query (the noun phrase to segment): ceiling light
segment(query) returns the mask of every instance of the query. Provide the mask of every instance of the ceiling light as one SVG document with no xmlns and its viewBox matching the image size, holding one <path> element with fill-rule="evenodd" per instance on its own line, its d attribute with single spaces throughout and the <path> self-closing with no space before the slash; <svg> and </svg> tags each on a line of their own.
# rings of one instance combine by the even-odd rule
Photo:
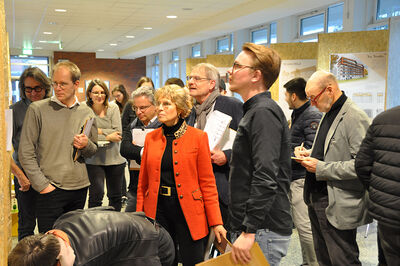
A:
<svg viewBox="0 0 400 266">
<path fill-rule="evenodd" d="M 99 49 L 96 51 L 101 52 L 105 51 L 103 50 L 105 49 Z"/>
<path fill-rule="evenodd" d="M 153 28 L 151 27 L 144 27 L 145 30 L 151 30 Z"/>
<path fill-rule="evenodd" d="M 168 15 L 170 16 L 165 16 L 170 19 L 174 19 L 178 17 L 174 15 Z"/>
<path fill-rule="evenodd" d="M 41 47 L 35 47 L 32 49 L 44 49 Z"/>
<path fill-rule="evenodd" d="M 67 10 L 65 9 L 55 9 L 55 12 L 67 12 Z"/>
<path fill-rule="evenodd" d="M 126 38 L 131 38 L 131 39 L 136 37 L 132 35 L 127 35 Z"/>
<path fill-rule="evenodd" d="M 47 43 L 47 41 L 41 40 L 38 41 L 41 43 Z"/>
<path fill-rule="evenodd" d="M 51 35 L 53 33 L 51 32 L 43 32 L 43 34 L 47 35 Z"/>
<path fill-rule="evenodd" d="M 54 22 L 49 22 L 50 25 L 56 25 L 58 23 Z"/>
<path fill-rule="evenodd" d="M 108 45 L 113 46 L 117 46 L 117 44 L 115 43 L 111 43 Z"/>
</svg>

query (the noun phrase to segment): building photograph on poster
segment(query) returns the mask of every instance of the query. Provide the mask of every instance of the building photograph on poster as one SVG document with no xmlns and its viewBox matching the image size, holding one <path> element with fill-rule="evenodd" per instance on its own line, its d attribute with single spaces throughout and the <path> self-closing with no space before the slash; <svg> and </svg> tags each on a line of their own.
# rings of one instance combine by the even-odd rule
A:
<svg viewBox="0 0 400 266">
<path fill-rule="evenodd" d="M 316 71 L 317 60 L 313 59 L 304 59 L 300 60 L 282 60 L 281 64 L 281 68 L 279 78 L 279 97 L 278 104 L 282 109 L 288 121 L 291 117 L 292 110 L 290 110 L 288 105 L 285 99 L 285 93 L 286 89 L 283 86 L 290 80 L 294 78 L 301 77 L 308 80 L 311 75 Z"/>
<path fill-rule="evenodd" d="M 330 72 L 336 76 L 338 80 L 340 88 L 361 108 L 365 111 L 370 118 L 373 118 L 385 109 L 386 85 L 386 78 L 387 56 L 386 52 L 368 52 L 364 53 L 330 54 Z"/>
</svg>

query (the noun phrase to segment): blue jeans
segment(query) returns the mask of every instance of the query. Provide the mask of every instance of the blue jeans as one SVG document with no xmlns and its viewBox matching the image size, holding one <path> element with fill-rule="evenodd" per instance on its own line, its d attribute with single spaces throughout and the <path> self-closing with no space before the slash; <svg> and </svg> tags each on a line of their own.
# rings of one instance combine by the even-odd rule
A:
<svg viewBox="0 0 400 266">
<path fill-rule="evenodd" d="M 286 236 L 273 232 L 268 229 L 260 229 L 256 231 L 255 240 L 259 245 L 270 266 L 279 266 L 281 259 L 286 256 L 289 245 L 290 240 L 290 236 Z M 240 233 L 232 233 L 231 235 L 232 239 L 232 244 L 240 235 Z"/>
</svg>

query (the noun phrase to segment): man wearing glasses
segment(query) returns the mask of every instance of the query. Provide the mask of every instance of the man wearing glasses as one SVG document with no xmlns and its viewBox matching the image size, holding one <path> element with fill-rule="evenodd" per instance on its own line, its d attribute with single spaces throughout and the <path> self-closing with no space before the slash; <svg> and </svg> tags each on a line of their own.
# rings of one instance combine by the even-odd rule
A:
<svg viewBox="0 0 400 266">
<path fill-rule="evenodd" d="M 288 196 L 291 178 L 290 139 L 288 126 L 284 113 L 275 101 L 271 99 L 271 93 L 268 91 L 279 75 L 281 59 L 275 51 L 264 46 L 251 43 L 244 43 L 242 52 L 236 57 L 233 67 L 229 72 L 230 90 L 239 93 L 244 101 L 243 108 L 244 114 L 238 128 L 232 151 L 230 179 L 230 202 L 229 209 L 231 230 L 233 234 L 233 241 L 232 257 L 235 262 L 248 263 L 251 259 L 250 250 L 255 241 L 259 244 L 266 258 L 271 266 L 279 265 L 281 258 L 286 255 L 292 231 L 292 221 Z"/>
<path fill-rule="evenodd" d="M 303 157 L 299 161 L 307 170 L 304 188 L 304 199 L 308 207 L 317 259 L 320 265 L 361 265 L 358 246 L 356 240 L 357 227 L 372 222 L 367 213 L 367 194 L 365 188 L 357 177 L 355 170 L 355 158 L 370 122 L 365 112 L 358 107 L 339 89 L 338 82 L 333 74 L 323 71 L 317 71 L 310 78 L 306 85 L 306 94 L 312 105 L 317 107 L 320 111 L 325 113 L 321 121 L 311 150 L 307 150 L 303 147 L 295 147 L 296 157 Z"/>
<path fill-rule="evenodd" d="M 95 116 L 93 112 L 88 106 L 80 106 L 75 92 L 79 85 L 80 71 L 78 67 L 71 62 L 61 62 L 55 65 L 53 72 L 53 87 L 55 96 L 45 100 L 32 103 L 28 108 L 22 129 L 21 138 L 18 153 L 21 164 L 33 188 L 39 193 L 36 204 L 36 210 L 39 232 L 45 232 L 52 228 L 54 221 L 61 215 L 66 212 L 84 207 L 89 181 L 83 157 L 91 157 L 97 151 L 97 128 L 95 124 L 91 127 L 88 136 L 82 132 L 86 120 Z M 79 156 L 74 159 L 74 150 L 78 150 Z"/>
<path fill-rule="evenodd" d="M 18 156 L 18 150 L 23 122 L 29 105 L 33 102 L 41 100 L 50 97 L 51 91 L 51 83 L 43 71 L 36 67 L 29 67 L 21 74 L 19 81 L 19 87 L 21 100 L 9 107 L 13 110 L 13 136 L 12 141 L 14 149 L 13 157 L 11 161 L 11 169 L 14 175 L 14 180 L 16 196 L 19 210 L 18 215 L 18 239 L 19 241 L 26 236 L 33 235 L 36 224 L 35 205 L 37 194 L 37 192 L 31 188 L 30 182 L 22 168 Z"/>
<path fill-rule="evenodd" d="M 232 117 L 229 128 L 236 131 L 240 120 L 242 117 L 242 103 L 234 97 L 222 96 L 219 91 L 220 76 L 218 71 L 215 66 L 207 63 L 201 63 L 193 67 L 190 76 L 187 77 L 187 86 L 189 89 L 190 95 L 196 100 L 194 106 L 196 120 L 194 126 L 200 129 L 204 130 L 208 118 L 213 111 L 219 111 Z M 228 212 L 228 193 L 229 187 L 228 183 L 230 166 L 229 168 L 229 162 L 232 150 L 228 149 L 222 150 L 218 148 L 211 151 L 211 157 L 218 193 L 221 213 L 224 224 L 227 224 Z"/>
</svg>

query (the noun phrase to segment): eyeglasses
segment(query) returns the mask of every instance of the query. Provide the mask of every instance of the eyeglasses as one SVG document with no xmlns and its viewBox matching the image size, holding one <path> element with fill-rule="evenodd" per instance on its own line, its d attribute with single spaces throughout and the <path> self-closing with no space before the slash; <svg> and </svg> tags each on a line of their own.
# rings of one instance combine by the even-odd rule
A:
<svg viewBox="0 0 400 266">
<path fill-rule="evenodd" d="M 145 106 L 135 107 L 137 106 L 133 107 L 133 108 L 135 112 L 139 111 L 144 112 L 152 105 L 147 105 L 149 106 Z"/>
<path fill-rule="evenodd" d="M 60 82 L 62 83 L 52 82 L 52 86 L 55 90 L 58 86 L 62 89 L 65 89 L 68 85 L 68 83 Z"/>
<path fill-rule="evenodd" d="M 314 97 L 308 97 L 306 98 L 312 102 L 312 103 L 316 104 L 318 99 L 324 92 L 328 87 L 328 86 L 326 87 L 319 93 Z"/>
<path fill-rule="evenodd" d="M 234 62 L 232 66 L 232 73 L 237 72 L 243 69 L 248 68 L 256 70 L 256 68 L 252 66 L 243 65 L 236 62 Z"/>
<path fill-rule="evenodd" d="M 105 96 L 105 92 L 90 92 L 94 95 L 99 96 Z"/>
<path fill-rule="evenodd" d="M 34 90 L 34 91 L 38 93 L 42 91 L 43 89 L 42 87 L 38 86 L 37 86 L 33 88 L 31 87 L 25 87 L 25 92 L 30 93 Z"/>
<path fill-rule="evenodd" d="M 190 81 L 192 79 L 196 82 L 198 82 L 202 80 L 211 80 L 207 78 L 203 78 L 198 76 L 188 76 L 186 77 L 187 81 Z"/>
</svg>

